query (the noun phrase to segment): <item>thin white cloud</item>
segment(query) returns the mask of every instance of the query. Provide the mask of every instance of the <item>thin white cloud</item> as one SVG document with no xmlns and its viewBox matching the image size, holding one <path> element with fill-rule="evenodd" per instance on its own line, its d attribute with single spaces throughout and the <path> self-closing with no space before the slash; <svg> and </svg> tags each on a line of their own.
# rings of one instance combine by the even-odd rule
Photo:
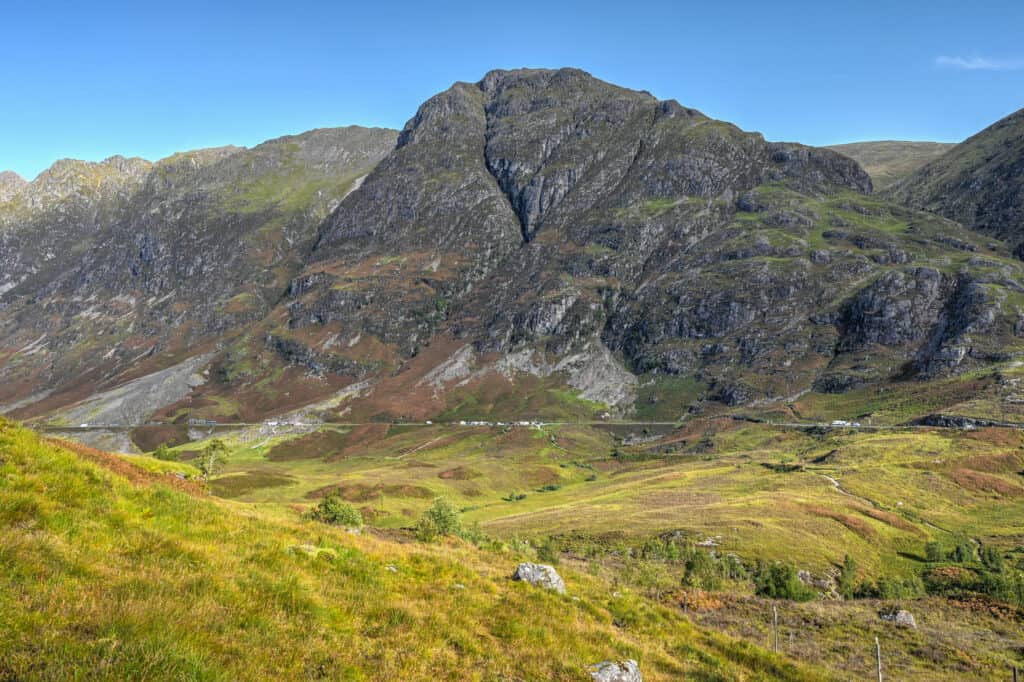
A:
<svg viewBox="0 0 1024 682">
<path fill-rule="evenodd" d="M 1024 70 L 1024 59 L 994 59 L 981 57 L 941 56 L 934 59 L 937 66 L 968 71 L 1001 71 Z"/>
</svg>

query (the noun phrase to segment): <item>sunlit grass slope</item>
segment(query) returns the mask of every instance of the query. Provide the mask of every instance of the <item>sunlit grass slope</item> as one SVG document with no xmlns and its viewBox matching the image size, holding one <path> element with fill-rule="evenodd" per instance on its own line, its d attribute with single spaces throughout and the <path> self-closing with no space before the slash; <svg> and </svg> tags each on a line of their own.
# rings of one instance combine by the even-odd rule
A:
<svg viewBox="0 0 1024 682">
<path fill-rule="evenodd" d="M 559 595 L 508 579 L 519 557 L 510 550 L 481 550 L 461 542 L 428 545 L 352 534 L 313 522 L 272 520 L 253 507 L 203 496 L 158 465 L 139 469 L 122 459 L 85 450 L 77 453 L 0 420 L 0 679 L 166 679 L 189 680 L 309 679 L 584 680 L 588 664 L 607 659 L 636 658 L 647 680 L 822 679 L 825 674 L 801 668 L 752 646 L 695 628 L 682 616 L 594 577 L 564 571 L 569 594 Z"/>
</svg>

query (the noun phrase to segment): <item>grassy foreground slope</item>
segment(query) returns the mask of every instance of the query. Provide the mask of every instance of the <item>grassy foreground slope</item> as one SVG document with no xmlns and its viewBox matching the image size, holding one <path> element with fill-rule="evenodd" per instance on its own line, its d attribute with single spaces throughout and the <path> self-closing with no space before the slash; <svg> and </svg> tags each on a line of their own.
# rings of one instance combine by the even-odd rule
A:
<svg viewBox="0 0 1024 682">
<path fill-rule="evenodd" d="M 563 597 L 507 578 L 519 557 L 510 550 L 485 551 L 457 542 L 435 545 L 400 543 L 369 535 L 354 535 L 312 522 L 272 520 L 251 506 L 205 497 L 187 482 L 159 471 L 167 465 L 136 466 L 119 457 L 79 448 L 77 453 L 5 421 L 0 424 L 0 679 L 321 679 L 582 680 L 589 664 L 606 659 L 637 658 L 647 680 L 822 679 L 825 675 L 787 662 L 760 649 L 692 626 L 684 617 L 598 578 L 564 571 L 569 593 Z"/>
</svg>

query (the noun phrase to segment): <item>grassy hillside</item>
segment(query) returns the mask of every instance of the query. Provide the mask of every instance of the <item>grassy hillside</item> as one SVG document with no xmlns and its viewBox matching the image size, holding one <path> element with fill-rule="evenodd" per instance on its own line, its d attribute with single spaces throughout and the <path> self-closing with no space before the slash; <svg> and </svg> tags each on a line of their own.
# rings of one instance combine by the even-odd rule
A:
<svg viewBox="0 0 1024 682">
<path fill-rule="evenodd" d="M 876 190 L 883 189 L 908 176 L 918 169 L 951 149 L 955 144 L 947 143 L 900 141 L 873 141 L 835 145 L 827 147 L 856 160 L 871 177 Z"/>
<path fill-rule="evenodd" d="M 1024 485 L 1018 471 L 1024 470 L 1024 439 L 1020 431 L 1004 429 L 958 430 L 903 427 L 872 431 L 799 429 L 725 419 L 699 420 L 681 427 L 553 425 L 542 428 L 406 426 L 327 427 L 306 436 L 261 437 L 242 434 L 226 439 L 232 449 L 223 474 L 212 482 L 214 494 L 290 515 L 333 492 L 355 505 L 380 528 L 410 527 L 436 496 L 446 496 L 464 510 L 465 518 L 500 538 L 574 535 L 599 540 L 617 538 L 638 542 L 676 532 L 697 542 L 716 537 L 715 546 L 747 560 L 788 560 L 805 569 L 824 574 L 852 554 L 867 577 L 919 573 L 928 541 L 952 547 L 961 536 L 1013 551 L 1024 516 Z M 186 458 L 203 443 L 177 448 Z"/>
<path fill-rule="evenodd" d="M 224 473 L 213 481 L 214 492 L 289 519 L 333 492 L 357 507 L 374 526 L 399 531 L 412 525 L 438 494 L 452 500 L 466 521 L 512 547 L 528 543 L 541 558 L 631 590 L 678 613 L 687 603 L 689 619 L 763 647 L 771 641 L 768 614 L 777 605 L 784 623 L 784 653 L 796 660 L 837 670 L 845 680 L 869 676 L 874 662 L 863 643 L 883 637 L 889 673 L 900 680 L 931 680 L 953 675 L 966 679 L 1001 679 L 1008 666 L 1023 664 L 1016 642 L 1024 633 L 1021 527 L 1024 522 L 1024 433 L 1007 427 L 966 430 L 897 426 L 850 429 L 772 425 L 724 416 L 675 424 L 557 424 L 534 427 L 419 425 L 328 425 L 306 435 L 239 432 L 227 439 L 231 450 Z M 764 568 L 782 562 L 838 589 L 847 557 L 854 562 L 845 599 L 827 586 L 812 602 L 773 602 L 764 596 L 759 581 Z M 911 609 L 919 628 L 906 631 L 886 623 L 878 615 L 896 607 Z M 919 395 L 902 394 L 878 405 L 902 415 L 921 407 Z M 817 399 L 791 408 L 798 413 L 826 407 Z M 187 458 L 203 443 L 182 446 L 176 451 Z"/>
<path fill-rule="evenodd" d="M 1024 134 L 1024 110 L 1019 110 L 974 135 L 943 156 L 925 165 L 892 187 L 886 194 L 891 200 L 944 216 L 969 228 L 1016 245 L 1020 243 L 1024 209 Z"/>
<path fill-rule="evenodd" d="M 177 679 L 200 680 L 288 679 L 473 680 L 524 679 L 585 680 L 587 664 L 607 659 L 636 658 L 647 680 L 824 679 L 826 673 L 794 664 L 750 645 L 694 627 L 678 610 L 658 605 L 624 586 L 563 567 L 569 594 L 562 596 L 509 580 L 516 562 L 529 555 L 499 543 L 485 551 L 458 540 L 431 544 L 387 540 L 370 533 L 355 535 L 310 521 L 270 519 L 258 507 L 208 498 L 193 484 L 163 470 L 182 467 L 114 456 L 79 447 L 75 453 L 5 421 L 0 424 L 0 679 Z"/>
</svg>

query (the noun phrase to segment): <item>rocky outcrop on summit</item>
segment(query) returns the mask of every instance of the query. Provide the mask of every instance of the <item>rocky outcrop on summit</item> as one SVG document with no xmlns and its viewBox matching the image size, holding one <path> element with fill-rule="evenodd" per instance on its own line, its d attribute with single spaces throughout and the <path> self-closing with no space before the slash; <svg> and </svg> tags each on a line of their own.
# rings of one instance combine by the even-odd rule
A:
<svg viewBox="0 0 1024 682">
<path fill-rule="evenodd" d="M 799 294 L 802 285 L 790 273 L 767 273 L 762 262 L 740 275 L 754 285 L 748 292 L 725 287 L 693 310 L 684 300 L 706 298 L 703 284 L 694 289 L 694 256 L 711 265 L 718 263 L 700 244 L 726 231 L 746 205 L 742 199 L 761 186 L 777 187 L 814 201 L 845 192 L 870 193 L 870 179 L 853 161 L 829 151 L 771 142 L 673 102 L 605 83 L 579 70 L 493 71 L 477 84 L 459 83 L 424 104 L 399 137 L 398 147 L 327 222 L 303 277 L 291 286 L 290 329 L 299 330 L 315 324 L 343 330 L 346 335 L 371 334 L 409 355 L 442 329 L 472 342 L 479 352 L 511 352 L 530 346 L 557 357 L 600 343 L 623 357 L 634 372 L 694 372 L 703 366 L 697 356 L 683 362 L 676 342 L 731 334 L 755 322 L 773 305 Z M 796 210 L 771 206 L 763 220 L 795 236 L 814 220 Z M 806 242 L 776 248 L 765 240 L 762 255 L 804 256 Z"/>
<path fill-rule="evenodd" d="M 0 203 L 5 203 L 10 201 L 28 186 L 28 182 L 19 175 L 10 171 L 0 172 Z"/>
<path fill-rule="evenodd" d="M 1024 108 L 968 139 L 889 189 L 886 196 L 906 205 L 934 212 L 957 221 L 970 228 L 1007 241 L 1014 245 L 1024 242 Z"/>
</svg>

